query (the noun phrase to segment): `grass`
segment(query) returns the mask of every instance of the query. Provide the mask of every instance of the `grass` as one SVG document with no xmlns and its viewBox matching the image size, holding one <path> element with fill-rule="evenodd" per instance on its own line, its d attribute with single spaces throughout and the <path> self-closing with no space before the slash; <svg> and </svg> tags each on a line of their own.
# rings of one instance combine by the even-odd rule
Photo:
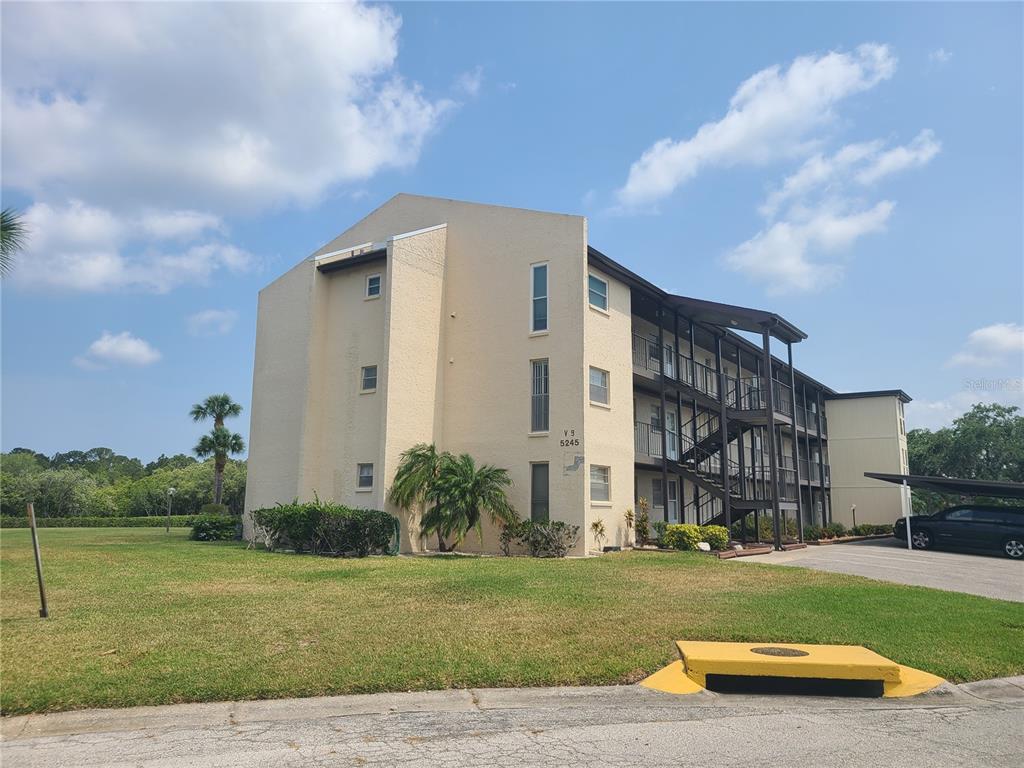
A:
<svg viewBox="0 0 1024 768">
<path fill-rule="evenodd" d="M 729 563 L 698 554 L 625 553 L 584 560 L 534 560 L 523 558 L 376 558 L 343 560 L 250 551 L 235 543 L 203 544 L 187 541 L 187 530 L 131 529 L 47 529 L 40 532 L 52 618 L 40 621 L 29 534 L 23 530 L 3 531 L 0 552 L 2 655 L 0 706 L 5 714 L 131 705 L 457 687 L 568 685 L 633 682 L 673 659 L 673 639 L 860 643 L 897 661 L 958 681 L 1024 673 L 1024 605 L 800 569 Z"/>
</svg>

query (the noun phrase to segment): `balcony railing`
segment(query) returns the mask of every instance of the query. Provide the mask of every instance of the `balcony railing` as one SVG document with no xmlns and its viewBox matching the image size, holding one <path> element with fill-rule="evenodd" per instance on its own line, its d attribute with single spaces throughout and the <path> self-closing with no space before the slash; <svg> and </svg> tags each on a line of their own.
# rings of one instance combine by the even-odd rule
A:
<svg viewBox="0 0 1024 768">
<path fill-rule="evenodd" d="M 663 430 L 658 426 L 643 422 L 635 422 L 634 436 L 635 440 L 635 454 L 659 460 L 663 457 Z M 679 461 L 679 448 L 678 435 L 672 431 L 664 431 L 665 447 L 668 451 L 667 455 L 669 459 L 675 461 Z"/>
</svg>

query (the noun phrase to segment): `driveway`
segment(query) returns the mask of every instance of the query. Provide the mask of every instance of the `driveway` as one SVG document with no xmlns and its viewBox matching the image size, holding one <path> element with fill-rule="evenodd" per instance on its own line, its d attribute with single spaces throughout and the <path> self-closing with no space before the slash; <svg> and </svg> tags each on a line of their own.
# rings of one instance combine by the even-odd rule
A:
<svg viewBox="0 0 1024 768">
<path fill-rule="evenodd" d="M 961 592 L 1005 600 L 1024 602 L 1024 564 L 996 555 L 940 551 L 907 550 L 906 544 L 892 538 L 822 546 L 810 545 L 805 549 L 771 553 L 767 555 L 733 559 L 734 563 L 767 563 L 856 575 L 892 582 Z"/>
<path fill-rule="evenodd" d="M 1007 767 L 1020 765 L 1019 736 L 1024 710 L 1024 678 L 943 687 L 911 699 L 851 699 L 730 696 L 705 693 L 677 697 L 636 686 L 502 690 L 469 690 L 167 706 L 3 718 L 2 765 L 35 768 L 58 766 L 121 768 L 290 768 L 294 766 L 514 766 L 703 766 L 714 765 L 870 768 Z"/>
</svg>

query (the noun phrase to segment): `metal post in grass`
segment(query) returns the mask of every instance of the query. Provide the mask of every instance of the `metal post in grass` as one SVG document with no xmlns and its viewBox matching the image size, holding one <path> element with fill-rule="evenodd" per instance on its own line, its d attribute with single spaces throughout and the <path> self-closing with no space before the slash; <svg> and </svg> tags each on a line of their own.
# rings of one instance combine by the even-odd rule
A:
<svg viewBox="0 0 1024 768">
<path fill-rule="evenodd" d="M 41 606 L 39 613 L 41 618 L 48 618 L 48 608 L 42 570 L 40 550 L 38 541 L 37 528 L 34 510 L 34 504 L 30 501 L 27 505 L 27 510 L 33 546 L 35 563 L 40 596 Z"/>
<path fill-rule="evenodd" d="M 174 487 L 169 487 L 167 490 L 167 498 L 168 496 L 167 505 L 166 530 L 167 535 L 169 533 L 170 526 L 171 520 L 171 510 L 172 498 L 176 490 Z"/>
</svg>

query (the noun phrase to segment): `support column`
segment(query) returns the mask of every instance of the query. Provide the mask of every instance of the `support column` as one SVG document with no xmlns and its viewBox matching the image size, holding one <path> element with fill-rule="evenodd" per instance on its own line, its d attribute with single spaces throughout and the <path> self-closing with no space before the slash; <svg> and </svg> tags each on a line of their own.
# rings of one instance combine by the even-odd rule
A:
<svg viewBox="0 0 1024 768">
<path fill-rule="evenodd" d="M 731 513 L 730 490 L 728 424 L 726 390 L 726 378 L 722 358 L 722 348 L 721 337 L 716 337 L 716 363 L 719 391 L 720 430 L 721 450 L 720 454 L 721 474 L 721 483 L 724 491 L 723 506 L 724 521 L 726 529 L 731 531 Z"/>
<path fill-rule="evenodd" d="M 660 370 L 659 380 L 660 384 L 660 396 L 661 422 L 660 426 L 662 447 L 663 517 L 666 523 L 668 522 L 668 505 L 667 426 L 667 408 L 665 378 L 665 368 L 664 321 L 664 307 L 659 303 L 657 311 L 658 319 L 658 335 Z"/>
<path fill-rule="evenodd" d="M 745 499 L 749 498 L 747 491 L 747 482 L 745 469 L 746 465 L 743 427 L 741 421 L 738 436 L 739 464 L 740 480 L 740 496 Z M 740 392 L 742 379 L 742 351 L 738 344 L 736 348 L 737 354 L 737 407 L 741 408 Z"/>
<path fill-rule="evenodd" d="M 810 440 L 809 431 L 810 425 L 805 417 L 805 429 L 804 433 L 805 443 L 805 452 L 808 462 L 808 501 L 810 505 L 809 516 L 812 524 L 816 524 L 814 510 L 813 487 L 811 480 Z M 809 416 L 807 405 L 806 383 L 802 383 L 801 390 L 802 399 L 805 416 Z M 823 479 L 819 475 L 819 485 L 823 485 Z"/>
<path fill-rule="evenodd" d="M 822 524 L 827 526 L 831 521 L 831 515 L 829 495 L 826 488 L 824 466 L 824 454 L 822 428 L 823 421 L 822 420 L 822 403 L 820 390 L 816 390 L 817 417 L 819 464 L 819 472 L 821 484 L 822 506 Z"/>
<path fill-rule="evenodd" d="M 768 431 L 770 438 L 769 451 L 769 463 L 774 535 L 774 546 L 779 551 L 782 547 L 780 525 L 779 487 L 778 458 L 776 454 L 775 441 L 774 395 L 771 383 L 771 365 L 770 334 L 765 329 L 762 333 L 762 353 L 764 366 L 768 374 L 767 386 L 765 388 Z"/>
<path fill-rule="evenodd" d="M 792 429 L 792 453 L 794 465 L 797 506 L 798 541 L 803 542 L 803 526 L 801 480 L 799 462 L 798 439 L 798 421 L 796 408 L 795 387 L 795 369 L 793 363 L 792 342 L 787 342 L 787 354 L 789 370 Z"/>
<path fill-rule="evenodd" d="M 681 434 L 683 425 L 681 413 L 681 387 L 677 386 L 675 401 L 677 436 L 677 458 L 681 464 L 683 447 Z M 675 355 L 674 368 L 677 380 L 683 380 L 681 369 L 681 362 L 682 358 L 679 348 L 679 315 L 674 310 L 674 351 Z M 684 509 L 684 479 L 681 474 L 677 474 L 677 502 L 680 522 L 685 522 Z M 668 504 L 667 491 L 666 487 L 666 509 Z"/>
</svg>

